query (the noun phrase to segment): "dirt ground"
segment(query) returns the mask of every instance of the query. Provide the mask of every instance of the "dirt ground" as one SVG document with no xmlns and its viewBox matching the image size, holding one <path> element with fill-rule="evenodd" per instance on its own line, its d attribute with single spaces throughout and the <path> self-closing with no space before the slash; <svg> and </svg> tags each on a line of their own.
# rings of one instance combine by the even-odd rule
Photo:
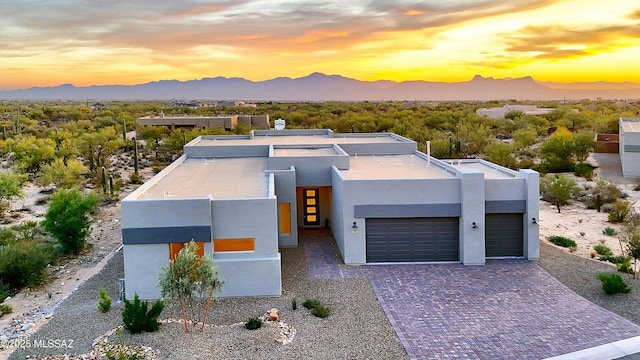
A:
<svg viewBox="0 0 640 360">
<path fill-rule="evenodd" d="M 585 208 L 584 204 L 574 201 L 568 205 L 561 207 L 561 213 L 559 214 L 556 207 L 549 203 L 540 201 L 540 238 L 546 241 L 546 237 L 552 235 L 566 236 L 574 240 L 579 245 L 575 255 L 586 257 L 591 257 L 593 246 L 602 243 L 608 246 L 615 255 L 620 255 L 624 249 L 624 244 L 620 243 L 619 236 L 623 231 L 622 225 L 609 223 L 607 213 Z M 634 179 L 624 178 L 622 174 L 619 154 L 597 154 L 590 155 L 587 161 L 597 167 L 596 172 L 597 176 L 594 180 L 599 177 L 618 185 L 622 191 L 628 195 L 626 200 L 634 202 L 635 213 L 640 213 L 640 191 L 634 191 L 635 184 Z M 580 186 L 594 186 L 596 181 L 586 181 L 581 178 L 575 178 Z M 605 235 L 602 231 L 607 227 L 615 228 L 617 234 L 612 236 Z"/>
<path fill-rule="evenodd" d="M 78 257 L 70 259 L 62 259 L 58 265 L 48 267 L 48 272 L 50 281 L 44 285 L 34 288 L 26 288 L 3 302 L 12 306 L 13 313 L 0 318 L 0 336 L 17 335 L 21 338 L 27 337 L 41 327 L 52 315 L 55 308 L 83 282 L 101 270 L 112 256 L 121 244 L 120 203 L 102 204 L 91 226 L 91 233 L 87 240 L 87 246 Z M 37 221 L 43 220 L 47 208 L 45 202 L 50 196 L 46 190 L 30 183 L 24 188 L 25 198 L 13 202 L 11 216 L 12 223 L 3 225 L 12 225 L 32 220 Z M 12 348 L 1 348 L 3 342 L 0 342 L 0 360 L 7 358 L 11 354 Z M 124 197 L 138 186 L 127 184 L 120 195 L 120 199 Z M 141 173 L 146 180 L 153 175 L 151 169 L 147 169 Z M 26 325 L 29 329 L 25 331 L 20 331 Z"/>
</svg>

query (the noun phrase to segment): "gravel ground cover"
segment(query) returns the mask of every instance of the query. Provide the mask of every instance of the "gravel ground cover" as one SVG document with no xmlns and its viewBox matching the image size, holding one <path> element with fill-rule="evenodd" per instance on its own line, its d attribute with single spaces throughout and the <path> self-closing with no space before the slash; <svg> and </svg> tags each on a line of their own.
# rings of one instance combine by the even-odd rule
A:
<svg viewBox="0 0 640 360">
<path fill-rule="evenodd" d="M 329 280 L 309 279 L 303 245 L 293 249 L 282 249 L 283 269 L 283 296 L 276 298 L 244 298 L 220 299 L 213 303 L 208 322 L 215 325 L 205 327 L 204 332 L 194 331 L 186 334 L 181 323 L 164 323 L 158 333 L 133 335 L 124 333 L 124 340 L 135 345 L 150 346 L 162 359 L 278 359 L 282 358 L 321 359 L 339 358 L 346 359 L 408 359 L 406 352 L 385 315 L 367 279 L 333 279 Z M 33 358 L 44 359 L 53 357 L 33 356 L 40 354 L 85 354 L 90 351 L 94 339 L 121 324 L 121 304 L 106 314 L 101 314 L 96 310 L 97 292 L 100 287 L 107 287 L 111 295 L 117 294 L 117 284 L 115 280 L 122 277 L 122 256 L 119 252 L 107 265 L 100 274 L 88 280 L 57 309 L 53 318 L 31 337 L 32 340 L 65 338 L 74 339 L 73 349 L 54 348 L 42 349 L 17 349 L 9 359 L 24 359 L 28 354 Z M 260 316 L 272 308 L 280 309 L 282 321 L 296 329 L 296 335 L 291 343 L 283 346 L 275 341 L 279 334 L 279 329 L 272 323 L 268 323 L 260 329 L 251 331 L 244 328 L 242 323 L 252 316 Z M 315 318 L 301 303 L 308 298 L 316 298 L 332 312 L 327 319 Z M 180 318 L 177 307 L 168 306 L 160 318 Z M 298 304 L 297 310 L 291 309 L 291 300 L 294 296 Z"/>
<path fill-rule="evenodd" d="M 620 315 L 635 323 L 640 325 L 640 280 L 636 279 L 629 279 L 626 274 L 616 271 L 615 267 L 607 263 L 597 260 L 580 257 L 569 253 L 565 250 L 542 241 L 540 247 L 541 251 L 539 265 L 565 285 L 584 298 L 612 312 Z M 629 293 L 611 296 L 604 293 L 598 276 L 600 272 L 620 274 L 633 290 Z"/>
<path fill-rule="evenodd" d="M 151 347 L 161 359 L 202 359 L 206 358 L 233 359 L 237 358 L 254 359 L 298 358 L 313 359 L 342 358 L 408 359 L 407 354 L 386 317 L 368 281 L 363 278 L 309 279 L 303 245 L 293 249 L 283 249 L 283 296 L 276 298 L 246 298 L 220 299 L 213 304 L 209 317 L 211 325 L 200 331 L 185 332 L 182 324 L 176 322 L 163 324 L 160 331 L 152 334 L 130 335 L 125 332 L 124 340 L 133 344 Z M 59 306 L 52 319 L 29 339 L 33 341 L 54 339 L 73 340 L 73 348 L 17 349 L 9 359 L 25 359 L 27 355 L 34 359 L 55 358 L 41 354 L 85 354 L 90 352 L 95 339 L 121 324 L 121 305 L 114 300 L 114 307 L 108 314 L 101 314 L 96 309 L 98 288 L 105 287 L 113 297 L 117 298 L 117 279 L 122 278 L 122 253 L 117 253 L 101 272 L 84 283 Z M 609 296 L 603 293 L 597 274 L 601 272 L 615 272 L 615 268 L 609 264 L 576 256 L 542 241 L 540 266 L 578 294 L 602 307 L 640 324 L 640 309 L 636 306 L 640 300 L 640 280 L 626 280 L 634 290 L 628 294 Z M 274 307 L 279 309 L 283 321 L 296 329 L 296 335 L 291 343 L 283 346 L 275 342 L 281 330 L 273 323 L 266 323 L 261 329 L 250 331 L 243 328 L 243 322 L 253 316 L 259 316 Z M 326 319 L 316 318 L 300 305 L 306 298 L 316 298 L 331 309 L 331 315 Z M 161 318 L 180 318 L 177 307 L 167 306 Z M 291 298 L 297 299 L 298 310 L 291 309 Z"/>
</svg>

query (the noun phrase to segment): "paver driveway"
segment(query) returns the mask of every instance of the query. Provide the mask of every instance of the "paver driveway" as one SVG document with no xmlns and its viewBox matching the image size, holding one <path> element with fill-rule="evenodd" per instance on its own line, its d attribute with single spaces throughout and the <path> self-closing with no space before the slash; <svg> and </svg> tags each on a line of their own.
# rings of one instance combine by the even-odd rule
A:
<svg viewBox="0 0 640 360">
<path fill-rule="evenodd" d="M 330 231 L 304 231 L 301 242 L 305 248 L 310 278 L 343 278 L 364 277 L 368 278 L 388 318 L 411 358 L 418 359 L 542 359 L 640 335 L 639 326 L 582 298 L 551 276 L 534 262 L 523 260 L 489 260 L 485 266 L 468 266 L 452 264 L 373 265 L 356 268 L 338 265 Z"/>
</svg>

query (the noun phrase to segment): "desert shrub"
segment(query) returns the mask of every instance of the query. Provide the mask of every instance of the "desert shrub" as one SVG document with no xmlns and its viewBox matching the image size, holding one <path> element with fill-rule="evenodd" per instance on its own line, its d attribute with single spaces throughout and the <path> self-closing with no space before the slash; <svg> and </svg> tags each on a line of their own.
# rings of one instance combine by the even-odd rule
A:
<svg viewBox="0 0 640 360">
<path fill-rule="evenodd" d="M 322 305 L 321 304 L 320 301 L 319 301 L 315 299 L 306 299 L 303 303 L 303 307 L 305 307 L 307 309 L 312 309 Z"/>
<path fill-rule="evenodd" d="M 131 173 L 129 181 L 132 184 L 140 184 L 144 183 L 144 179 L 143 176 L 138 173 L 134 173 Z"/>
<path fill-rule="evenodd" d="M 597 194 L 600 194 L 602 199 L 603 203 L 612 203 L 622 196 L 622 192 L 618 186 L 618 185 L 608 182 L 601 179 L 596 182 L 596 185 L 593 191 Z"/>
<path fill-rule="evenodd" d="M 548 173 L 561 173 L 570 172 L 574 171 L 574 165 L 572 161 L 566 159 L 553 156 L 549 158 L 542 162 L 542 167 L 547 170 Z"/>
<path fill-rule="evenodd" d="M 314 316 L 321 318 L 325 318 L 329 316 L 330 312 L 330 311 L 327 307 L 320 305 L 315 307 L 314 307 L 311 312 Z"/>
<path fill-rule="evenodd" d="M 291 306 L 292 310 L 296 310 L 297 308 L 297 302 L 294 296 L 291 300 Z"/>
<path fill-rule="evenodd" d="M 41 242 L 35 243 L 22 241 L 14 244 L 3 247 L 0 251 L 0 283 L 6 284 L 11 289 L 19 289 L 25 286 L 31 286 L 40 284 L 44 281 L 46 273 L 45 272 L 46 266 L 50 263 L 53 252 L 53 246 L 49 243 Z"/>
<path fill-rule="evenodd" d="M 124 308 L 122 313 L 123 325 L 126 330 L 133 334 L 143 332 L 141 331 L 151 332 L 158 331 L 160 323 L 157 320 L 164 307 L 163 302 L 159 300 L 152 305 L 151 309 L 148 309 L 148 301 L 140 301 L 137 292 L 134 296 L 134 300 L 132 303 L 126 299 L 124 301 Z"/>
<path fill-rule="evenodd" d="M 535 165 L 534 161 L 532 159 L 528 158 L 522 158 L 517 164 L 517 168 L 522 169 L 530 169 L 534 167 Z"/>
<path fill-rule="evenodd" d="M 604 234 L 611 236 L 612 236 L 616 234 L 616 230 L 613 228 L 608 226 L 604 228 L 603 233 Z"/>
<path fill-rule="evenodd" d="M 6 246 L 12 244 L 14 244 L 17 240 L 16 234 L 15 234 L 14 230 L 10 228 L 0 227 L 0 246 Z"/>
<path fill-rule="evenodd" d="M 313 299 L 307 299 L 303 304 L 304 307 L 312 310 L 312 314 L 317 317 L 324 318 L 328 317 L 330 312 L 329 309 L 322 305 L 319 300 Z"/>
<path fill-rule="evenodd" d="M 624 261 L 624 259 L 623 257 L 619 255 L 617 256 L 611 254 L 609 255 L 603 255 L 599 256 L 598 260 L 610 262 L 616 264 L 620 263 Z"/>
<path fill-rule="evenodd" d="M 250 330 L 254 330 L 259 329 L 262 325 L 262 321 L 260 318 L 256 317 L 251 317 L 246 321 L 244 325 L 246 329 Z"/>
<path fill-rule="evenodd" d="M 566 247 L 570 247 L 577 246 L 577 243 L 573 240 L 569 238 L 563 236 L 551 235 L 553 236 L 548 236 L 547 239 L 554 244 L 559 246 Z"/>
<path fill-rule="evenodd" d="M 623 272 L 629 274 L 633 274 L 634 272 L 633 267 L 632 265 L 629 257 L 623 257 L 622 262 L 616 263 L 616 267 L 619 272 Z"/>
<path fill-rule="evenodd" d="M 98 310 L 102 313 L 106 313 L 110 310 L 112 301 L 111 297 L 107 294 L 106 289 L 100 287 L 99 292 L 99 301 L 97 305 Z"/>
<path fill-rule="evenodd" d="M 607 246 L 603 244 L 598 244 L 593 247 L 597 254 L 602 255 L 613 255 L 612 250 Z"/>
<path fill-rule="evenodd" d="M 624 222 L 629 215 L 633 213 L 633 203 L 623 200 L 618 200 L 613 204 L 611 209 L 608 213 L 608 221 L 613 223 L 617 223 Z"/>
<path fill-rule="evenodd" d="M 0 217 L 4 216 L 7 213 L 11 210 L 11 202 L 10 202 L 6 200 L 0 200 Z"/>
<path fill-rule="evenodd" d="M 0 317 L 2 317 L 6 314 L 8 314 L 12 313 L 12 308 L 10 305 L 6 304 L 0 304 Z"/>
<path fill-rule="evenodd" d="M 627 293 L 631 291 L 631 289 L 618 274 L 613 274 L 599 273 L 598 277 L 602 283 L 603 290 L 609 295 L 612 295 L 620 293 Z"/>
<path fill-rule="evenodd" d="M 583 199 L 586 206 L 590 209 L 595 209 L 598 211 L 607 211 L 611 208 L 607 205 L 616 202 L 619 198 L 623 198 L 624 196 L 618 185 L 608 182 L 602 179 L 597 179 L 595 187 L 588 189 L 588 192 Z"/>
<path fill-rule="evenodd" d="M 86 238 L 89 234 L 91 221 L 90 214 L 95 211 L 99 202 L 99 198 L 93 194 L 83 194 L 77 190 L 60 190 L 53 195 L 43 223 L 44 229 L 56 239 L 67 253 L 72 253 L 77 255 L 84 247 Z"/>
<path fill-rule="evenodd" d="M 594 168 L 590 165 L 586 163 L 580 163 L 575 165 L 574 170 L 574 174 L 577 176 L 583 177 L 587 180 L 592 180 L 593 178 Z"/>
<path fill-rule="evenodd" d="M 572 253 L 573 253 L 577 251 L 577 246 L 569 246 L 568 248 L 571 254 Z"/>
<path fill-rule="evenodd" d="M 4 302 L 4 300 L 11 295 L 11 291 L 10 287 L 6 284 L 4 283 L 0 283 L 0 303 Z"/>
<path fill-rule="evenodd" d="M 117 340 L 112 344 L 108 342 L 104 342 L 100 345 L 105 354 L 106 360 L 136 360 L 145 358 L 144 351 L 141 347 L 135 347 L 130 343 L 124 341 L 121 329 L 119 326 L 116 330 Z"/>
</svg>

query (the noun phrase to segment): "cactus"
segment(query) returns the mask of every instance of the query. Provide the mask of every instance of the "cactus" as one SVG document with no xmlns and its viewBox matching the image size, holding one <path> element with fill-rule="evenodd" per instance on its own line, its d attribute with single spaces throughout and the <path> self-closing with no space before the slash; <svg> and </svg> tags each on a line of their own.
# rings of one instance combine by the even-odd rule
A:
<svg viewBox="0 0 640 360">
<path fill-rule="evenodd" d="M 111 173 L 109 176 L 109 185 L 110 195 L 113 196 L 114 194 L 114 187 L 113 176 Z"/>
<path fill-rule="evenodd" d="M 138 175 L 139 168 L 138 159 L 138 145 L 136 137 L 133 137 L 134 147 L 134 174 Z"/>
<path fill-rule="evenodd" d="M 125 119 L 122 119 L 122 135 L 123 141 L 127 142 L 126 141 L 126 124 Z"/>
<path fill-rule="evenodd" d="M 106 171 L 105 167 L 102 167 L 101 170 L 101 183 L 103 191 L 103 193 L 106 193 Z"/>
</svg>

